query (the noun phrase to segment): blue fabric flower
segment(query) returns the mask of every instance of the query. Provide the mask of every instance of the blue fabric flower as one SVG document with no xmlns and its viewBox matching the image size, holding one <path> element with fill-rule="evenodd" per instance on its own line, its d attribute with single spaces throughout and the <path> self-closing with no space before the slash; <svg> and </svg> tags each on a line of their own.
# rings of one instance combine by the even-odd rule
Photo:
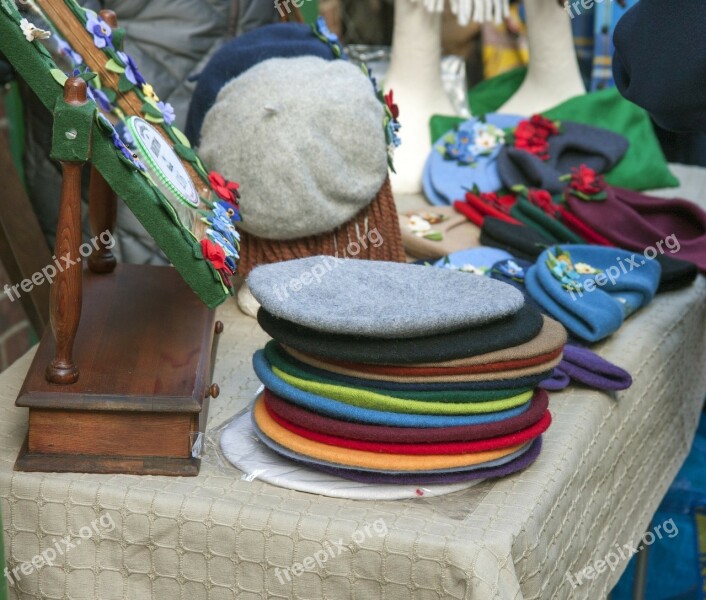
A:
<svg viewBox="0 0 706 600">
<path fill-rule="evenodd" d="M 93 87 L 89 85 L 87 88 L 87 93 L 88 97 L 94 100 L 103 111 L 110 112 L 113 107 L 111 101 L 103 91 Z"/>
<path fill-rule="evenodd" d="M 112 35 L 112 30 L 110 26 L 93 11 L 86 11 L 87 15 L 87 21 L 85 27 L 93 37 L 94 44 L 98 49 L 109 48 L 113 48 Z"/>
<path fill-rule="evenodd" d="M 140 72 L 136 64 L 131 56 L 124 52 L 118 50 L 117 54 L 125 67 L 125 77 L 134 85 L 138 85 L 142 86 L 146 81 Z"/>
<path fill-rule="evenodd" d="M 75 51 L 66 41 L 62 39 L 55 35 L 59 51 L 70 59 L 74 65 L 82 65 L 84 62 L 82 55 Z"/>
<path fill-rule="evenodd" d="M 339 58 L 347 59 L 344 49 L 337 35 L 330 31 L 323 16 L 319 16 L 312 26 L 313 31 L 316 36 L 331 47 L 335 55 Z"/>
<path fill-rule="evenodd" d="M 453 160 L 464 165 L 470 165 L 476 162 L 476 156 L 473 152 L 473 144 L 471 136 L 468 132 L 462 131 L 456 131 L 447 135 L 444 139 L 444 144 L 442 149 L 442 153 L 446 159 Z"/>
<path fill-rule="evenodd" d="M 167 102 L 160 101 L 156 104 L 158 109 L 162 112 L 162 116 L 166 125 L 171 125 L 174 121 L 176 117 L 174 109 L 172 105 Z"/>
</svg>

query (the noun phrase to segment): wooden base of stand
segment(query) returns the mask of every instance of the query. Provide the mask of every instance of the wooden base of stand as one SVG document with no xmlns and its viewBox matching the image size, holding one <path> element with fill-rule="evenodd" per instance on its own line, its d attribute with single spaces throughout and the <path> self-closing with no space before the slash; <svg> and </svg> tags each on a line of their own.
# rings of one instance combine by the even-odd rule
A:
<svg viewBox="0 0 706 600">
<path fill-rule="evenodd" d="M 222 325 L 214 321 L 214 311 L 207 309 L 173 268 L 118 264 L 113 274 L 96 274 L 86 270 L 83 275 L 83 308 L 73 354 L 81 375 L 76 383 L 67 385 L 49 383 L 45 377 L 46 368 L 54 355 L 54 339 L 50 329 L 45 332 L 15 405 L 29 408 L 29 433 L 14 467 L 20 471 L 119 473 L 182 476 L 198 475 L 199 460 L 192 457 L 192 448 L 200 432 L 205 431 L 209 398 L 218 396 L 218 388 L 211 380 L 217 342 Z"/>
</svg>

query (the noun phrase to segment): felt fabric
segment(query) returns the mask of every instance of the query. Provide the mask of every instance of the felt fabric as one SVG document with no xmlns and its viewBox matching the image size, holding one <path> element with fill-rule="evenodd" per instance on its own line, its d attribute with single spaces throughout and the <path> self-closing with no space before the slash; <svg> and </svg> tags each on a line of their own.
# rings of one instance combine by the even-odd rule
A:
<svg viewBox="0 0 706 600">
<path fill-rule="evenodd" d="M 470 364 L 457 366 L 452 365 L 439 367 L 431 366 L 404 365 L 400 366 L 390 365 L 374 365 L 322 359 L 312 355 L 300 352 L 292 348 L 284 347 L 286 353 L 301 362 L 325 370 L 347 374 L 341 370 L 353 372 L 381 375 L 403 377 L 408 376 L 413 377 L 444 376 L 454 374 L 477 374 L 488 375 L 494 373 L 536 366 L 547 362 L 561 355 L 563 344 L 543 354 L 508 360 L 502 362 Z M 553 323 L 557 331 L 557 336 L 566 339 L 565 329 L 560 324 L 545 316 L 546 321 Z M 535 340 L 540 339 L 547 336 L 540 332 Z M 525 346 L 531 347 L 534 340 Z M 458 361 L 447 361 L 452 364 Z"/>
<path fill-rule="evenodd" d="M 560 133 L 549 138 L 548 160 L 544 160 L 524 150 L 506 144 L 498 154 L 497 167 L 503 187 L 510 189 L 520 184 L 526 187 L 546 190 L 553 194 L 560 193 L 566 184 L 560 179 L 583 164 L 601 174 L 608 172 L 617 165 L 627 151 L 629 143 L 625 137 L 604 129 L 562 120 Z"/>
<path fill-rule="evenodd" d="M 685 0 L 669 5 L 656 0 L 643 0 L 627 12 L 617 25 L 614 36 L 615 51 L 613 69 L 616 86 L 627 99 L 646 109 L 663 128 L 674 131 L 697 131 L 706 132 L 706 94 L 702 85 L 706 74 L 706 42 L 703 35 L 703 3 L 699 0 Z"/>
<path fill-rule="evenodd" d="M 540 208 L 532 204 L 525 198 L 518 198 L 517 203 L 511 208 L 511 213 L 517 220 L 534 229 L 544 236 L 550 237 L 558 243 L 584 244 L 585 240 L 556 219 L 550 216 Z"/>
<path fill-rule="evenodd" d="M 355 406 L 376 410 L 410 414 L 468 415 L 473 414 L 485 414 L 507 410 L 523 405 L 530 401 L 532 396 L 531 391 L 523 392 L 501 400 L 494 400 L 482 402 L 467 402 L 463 403 L 420 401 L 398 398 L 384 394 L 382 390 L 378 392 L 371 388 L 354 388 L 298 377 L 276 366 L 270 364 L 273 376 L 302 391 Z"/>
<path fill-rule="evenodd" d="M 268 448 L 281 456 L 316 469 L 322 467 L 366 472 L 372 474 L 384 474 L 390 476 L 404 476 L 410 474 L 410 470 L 398 470 L 392 464 L 387 468 L 364 467 L 333 462 L 320 458 L 306 455 L 282 444 L 267 435 L 258 425 L 253 416 L 251 418 L 251 429 L 255 437 Z M 439 475 L 473 471 L 483 468 L 492 468 L 504 465 L 520 457 L 530 449 L 532 441 L 523 445 L 518 449 L 503 456 L 477 465 L 415 470 L 413 472 L 419 475 Z M 386 455 L 377 453 L 381 463 Z M 345 454 L 346 450 L 341 448 L 341 455 Z M 328 446 L 326 450 L 336 447 Z M 387 455 L 393 457 L 399 455 Z"/>
<path fill-rule="evenodd" d="M 632 377 L 628 372 L 604 359 L 589 349 L 569 343 L 565 349 L 565 356 L 559 368 L 564 372 L 574 381 L 595 389 L 606 391 L 616 391 L 628 389 L 632 384 Z"/>
<path fill-rule="evenodd" d="M 502 250 L 489 247 L 479 247 L 475 248 L 470 248 L 452 253 L 435 262 L 433 266 L 439 268 L 446 268 L 451 270 L 462 271 L 466 273 L 478 275 L 485 275 L 495 263 L 501 260 L 511 258 L 510 254 Z"/>
<path fill-rule="evenodd" d="M 366 364 L 367 369 L 377 372 L 386 373 L 388 368 L 419 369 L 433 369 L 434 371 L 449 368 L 478 368 L 485 372 L 487 365 L 493 365 L 499 368 L 519 368 L 531 365 L 523 361 L 530 361 L 534 364 L 547 360 L 549 356 L 561 349 L 566 342 L 567 336 L 565 328 L 558 322 L 543 315 L 543 325 L 538 335 L 527 342 L 522 344 L 493 352 L 460 359 L 427 363 L 420 363 L 405 365 L 378 365 Z M 326 362 L 348 366 L 354 366 L 360 363 L 342 361 L 326 358 Z M 285 348 L 289 353 L 291 348 Z M 323 360 L 318 355 L 317 360 Z"/>
<path fill-rule="evenodd" d="M 392 468 L 396 471 L 424 471 L 475 466 L 508 456 L 522 449 L 522 444 L 494 450 L 454 455 L 434 455 L 420 456 L 397 454 L 383 455 L 379 453 L 339 448 L 303 438 L 282 427 L 269 416 L 261 397 L 253 406 L 253 420 L 263 434 L 277 443 L 301 455 L 337 464 L 360 468 L 387 470 Z"/>
<path fill-rule="evenodd" d="M 223 45 L 210 59 L 203 71 L 199 74 L 188 112 L 185 133 L 194 145 L 199 145 L 201 129 L 205 116 L 215 103 L 220 90 L 229 82 L 263 61 L 274 57 L 287 58 L 298 56 L 317 56 L 323 59 L 332 60 L 336 58 L 331 47 L 319 39 L 307 24 L 277 23 L 256 28 L 236 37 Z"/>
<path fill-rule="evenodd" d="M 662 271 L 658 293 L 662 293 L 682 289 L 693 284 L 699 273 L 698 266 L 692 262 L 676 259 L 670 256 L 664 255 L 659 255 L 656 259 L 660 264 Z"/>
<path fill-rule="evenodd" d="M 529 409 L 530 403 L 506 411 L 476 415 L 436 415 L 400 413 L 363 408 L 316 395 L 300 390 L 273 374 L 269 365 L 261 353 L 256 353 L 253 358 L 253 367 L 260 381 L 275 394 L 291 402 L 315 412 L 331 417 L 349 421 L 396 427 L 451 427 L 483 424 L 506 420 L 520 415 Z"/>
<path fill-rule="evenodd" d="M 412 392 L 422 392 L 435 391 L 440 392 L 467 391 L 514 390 L 524 390 L 534 387 L 560 360 L 559 356 L 544 364 L 545 369 L 537 369 L 535 373 L 509 378 L 503 378 L 504 373 L 499 373 L 500 379 L 485 378 L 482 374 L 478 380 L 462 381 L 443 381 L 417 382 L 404 378 L 400 381 L 385 379 L 372 380 L 365 377 L 350 376 L 318 368 L 302 362 L 280 350 L 276 345 L 268 345 L 265 349 L 266 356 L 273 366 L 301 379 L 336 386 L 349 387 L 355 389 L 361 388 L 387 395 L 389 391 Z M 513 396 L 520 391 L 514 391 L 507 395 Z"/>
<path fill-rule="evenodd" d="M 547 264 L 549 250 L 557 255 L 557 247 L 543 252 L 532 267 L 526 272 L 525 284 L 530 295 L 551 315 L 562 323 L 570 333 L 587 342 L 596 342 L 614 333 L 628 316 L 651 302 L 657 290 L 661 273 L 660 263 L 643 259 L 631 253 L 612 248 L 593 246 L 562 246 L 564 252 L 569 252 L 574 265 L 584 263 L 603 272 L 610 268 L 619 270 L 611 282 L 604 273 L 605 284 L 601 287 L 597 286 L 590 292 L 586 290 L 570 293 L 554 275 Z M 597 278 L 596 274 L 578 276 L 578 280 L 583 285 L 586 280 Z M 634 267 L 631 261 L 638 261 L 638 267 Z"/>
<path fill-rule="evenodd" d="M 559 367 L 556 367 L 549 378 L 540 383 L 539 387 L 544 390 L 549 391 L 560 391 L 566 389 L 571 383 L 571 379 L 568 374 Z"/>
<path fill-rule="evenodd" d="M 553 120 L 563 121 L 567 120 L 603 128 L 625 136 L 630 144 L 624 158 L 606 176 L 606 181 L 611 185 L 638 190 L 646 190 L 678 186 L 679 182 L 670 171 L 650 118 L 646 111 L 622 97 L 618 89 L 611 88 L 571 98 L 543 114 Z M 519 69 L 480 83 L 468 93 L 473 115 L 479 115 L 496 111 L 514 95 L 524 79 L 526 69 Z M 461 122 L 463 118 L 451 117 L 432 117 L 432 140 Z"/>
<path fill-rule="evenodd" d="M 487 155 L 480 155 L 480 148 L 476 145 L 483 142 L 478 134 L 478 127 L 484 127 L 484 123 L 475 117 L 458 125 L 456 129 L 444 132 L 434 143 L 425 168 L 429 176 L 422 179 L 426 197 L 433 204 L 440 202 L 449 206 L 456 200 L 462 199 L 467 191 L 476 187 L 482 192 L 492 192 L 498 190 L 501 186 L 496 163 L 502 143 L 492 143 Z M 502 130 L 516 126 L 523 117 L 511 115 L 490 114 L 485 116 L 485 125 L 490 125 Z M 452 145 L 463 154 L 468 154 L 463 161 L 450 156 L 447 151 L 448 141 L 452 139 Z"/>
<path fill-rule="evenodd" d="M 313 257 L 259 267 L 253 270 L 248 280 L 251 292 L 265 310 L 278 317 L 320 332 L 381 338 L 407 338 L 444 333 L 497 321 L 516 313 L 524 303 L 522 295 L 503 284 L 449 270 L 431 269 L 416 265 L 377 261 L 347 260 L 328 257 Z"/>
<path fill-rule="evenodd" d="M 543 325 L 541 313 L 532 307 L 524 306 L 517 313 L 505 319 L 487 325 L 463 329 L 456 332 L 412 338 L 388 339 L 322 333 L 273 316 L 261 307 L 258 313 L 258 321 L 265 332 L 278 341 L 303 352 L 313 353 L 318 356 L 348 361 L 378 364 L 408 364 L 451 360 L 475 356 L 520 345 L 536 337 Z"/>
<path fill-rule="evenodd" d="M 282 353 L 286 359 L 296 359 L 297 363 L 307 365 L 316 370 L 311 373 L 324 374 L 336 374 L 370 381 L 372 385 L 376 382 L 419 383 L 447 383 L 478 382 L 498 380 L 509 380 L 546 372 L 558 364 L 561 360 L 561 348 L 549 355 L 548 359 L 535 365 L 511 370 L 501 369 L 476 373 L 463 373 L 435 375 L 419 375 L 412 369 L 401 368 L 398 372 L 390 373 L 374 373 L 369 371 L 366 365 L 360 364 L 353 368 L 345 367 L 321 361 L 314 357 L 295 351 Z"/>
<path fill-rule="evenodd" d="M 321 255 L 370 260 L 405 262 L 405 255 L 398 223 L 395 203 L 388 177 L 373 201 L 359 212 L 356 217 L 333 230 L 322 234 L 291 240 L 273 240 L 260 238 L 245 231 L 241 232 L 240 252 L 241 256 L 238 265 L 238 274 L 245 278 L 256 266 Z"/>
<path fill-rule="evenodd" d="M 329 474 L 335 475 L 361 483 L 378 484 L 408 484 L 419 485 L 448 484 L 458 482 L 504 477 L 523 470 L 535 462 L 541 451 L 542 444 L 541 437 L 534 441 L 528 450 L 516 459 L 497 467 L 489 467 L 438 475 L 387 475 L 379 473 L 373 473 L 357 470 L 352 470 L 329 467 L 318 465 L 314 467 Z"/>
<path fill-rule="evenodd" d="M 258 64 L 224 86 L 204 120 L 200 148 L 202 156 L 209 165 L 228 179 L 238 181 L 247 192 L 240 200 L 243 230 L 261 238 L 275 240 L 291 240 L 328 232 L 348 221 L 372 202 L 388 176 L 387 147 L 383 123 L 384 109 L 376 96 L 372 83 L 359 67 L 342 60 L 332 61 L 307 56 L 295 58 L 273 58 Z"/>
<path fill-rule="evenodd" d="M 418 259 L 437 259 L 466 248 L 478 246 L 480 231 L 478 227 L 471 223 L 464 217 L 448 206 L 439 206 L 429 210 L 409 211 L 398 216 L 404 249 L 409 256 Z"/>
<path fill-rule="evenodd" d="M 483 245 L 496 247 L 507 251 L 518 259 L 527 260 L 534 260 L 554 241 L 546 235 L 526 225 L 513 225 L 498 219 L 489 217 L 484 220 L 481 232 L 481 241 Z"/>
<path fill-rule="evenodd" d="M 214 308 L 221 304 L 228 296 L 220 277 L 209 261 L 204 260 L 198 244 L 190 231 L 175 222 L 172 208 L 167 208 L 168 200 L 156 192 L 152 184 L 140 173 L 126 165 L 107 131 L 97 126 L 93 130 L 92 149 L 92 163 L 119 197 L 124 200 L 130 210 L 174 266 L 185 281 L 209 308 Z M 50 68 L 58 68 L 49 58 L 39 51 L 40 41 L 33 44 L 35 51 L 29 51 L 28 44 L 18 24 L 22 17 L 15 9 L 13 4 L 6 3 L 7 10 L 15 14 L 11 16 L 3 14 L 0 20 L 0 51 L 32 90 L 47 110 L 52 111 L 59 97 L 63 96 L 63 87 L 59 86 L 49 72 Z"/>
<path fill-rule="evenodd" d="M 706 212 L 697 205 L 685 199 L 667 199 L 650 196 L 620 188 L 608 187 L 606 200 L 601 202 L 587 202 L 569 194 L 567 201 L 570 210 L 586 223 L 604 235 L 619 247 L 642 252 L 648 247 L 653 247 L 661 240 L 673 242 L 675 236 L 679 243 L 678 258 L 697 264 L 701 272 L 706 272 Z M 667 253 L 676 250 L 676 243 L 673 248 L 663 248 Z"/>
<path fill-rule="evenodd" d="M 353 440 L 407 444 L 442 444 L 454 442 L 468 442 L 501 437 L 520 432 L 533 426 L 543 418 L 549 404 L 549 397 L 545 391 L 539 389 L 535 390 L 530 408 L 519 416 L 493 423 L 452 427 L 430 427 L 426 428 L 390 427 L 338 420 L 305 409 L 279 397 L 270 390 L 266 389 L 263 396 L 268 410 L 288 422 L 311 431 Z"/>
<path fill-rule="evenodd" d="M 504 436 L 524 430 L 533 426 L 542 419 L 548 408 L 548 395 L 542 390 L 535 390 L 531 404 L 528 410 L 518 416 L 495 422 L 473 425 L 429 428 L 393 427 L 361 423 L 335 419 L 304 408 L 279 397 L 267 388 L 264 392 L 264 397 L 268 410 L 289 422 L 312 431 L 349 439 L 374 442 L 385 441 L 389 443 L 408 444 L 421 444 L 463 442 L 482 440 Z"/>
<path fill-rule="evenodd" d="M 547 430 L 551 422 L 551 416 L 548 410 L 540 420 L 531 427 L 516 433 L 501 437 L 469 442 L 457 442 L 441 444 L 428 443 L 416 444 L 398 444 L 382 442 L 373 442 L 344 438 L 313 431 L 300 427 L 283 419 L 268 409 L 269 416 L 286 429 L 302 437 L 325 444 L 364 451 L 388 454 L 420 455 L 439 454 L 460 454 L 505 448 L 518 445 L 535 439 Z"/>
</svg>

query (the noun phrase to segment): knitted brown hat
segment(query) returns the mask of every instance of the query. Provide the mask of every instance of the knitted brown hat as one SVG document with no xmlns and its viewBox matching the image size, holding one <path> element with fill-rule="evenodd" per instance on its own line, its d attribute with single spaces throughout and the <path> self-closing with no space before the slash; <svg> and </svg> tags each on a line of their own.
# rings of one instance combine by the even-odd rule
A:
<svg viewBox="0 0 706 600">
<path fill-rule="evenodd" d="M 244 231 L 241 234 L 240 259 L 237 273 L 245 278 L 255 266 L 320 255 L 336 256 L 342 258 L 351 258 L 400 262 L 405 261 L 397 212 L 388 177 L 372 202 L 357 214 L 354 218 L 328 233 L 291 240 L 270 240 L 258 237 Z"/>
</svg>

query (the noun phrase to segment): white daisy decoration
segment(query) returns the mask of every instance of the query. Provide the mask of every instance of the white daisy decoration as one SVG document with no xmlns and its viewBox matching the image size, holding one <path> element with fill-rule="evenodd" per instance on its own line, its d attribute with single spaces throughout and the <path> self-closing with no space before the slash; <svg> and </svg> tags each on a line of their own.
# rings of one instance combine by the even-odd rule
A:
<svg viewBox="0 0 706 600">
<path fill-rule="evenodd" d="M 20 27 L 25 37 L 28 42 L 32 42 L 36 39 L 47 39 L 51 36 L 51 32 L 49 31 L 38 28 L 24 17 L 20 22 Z"/>
</svg>

